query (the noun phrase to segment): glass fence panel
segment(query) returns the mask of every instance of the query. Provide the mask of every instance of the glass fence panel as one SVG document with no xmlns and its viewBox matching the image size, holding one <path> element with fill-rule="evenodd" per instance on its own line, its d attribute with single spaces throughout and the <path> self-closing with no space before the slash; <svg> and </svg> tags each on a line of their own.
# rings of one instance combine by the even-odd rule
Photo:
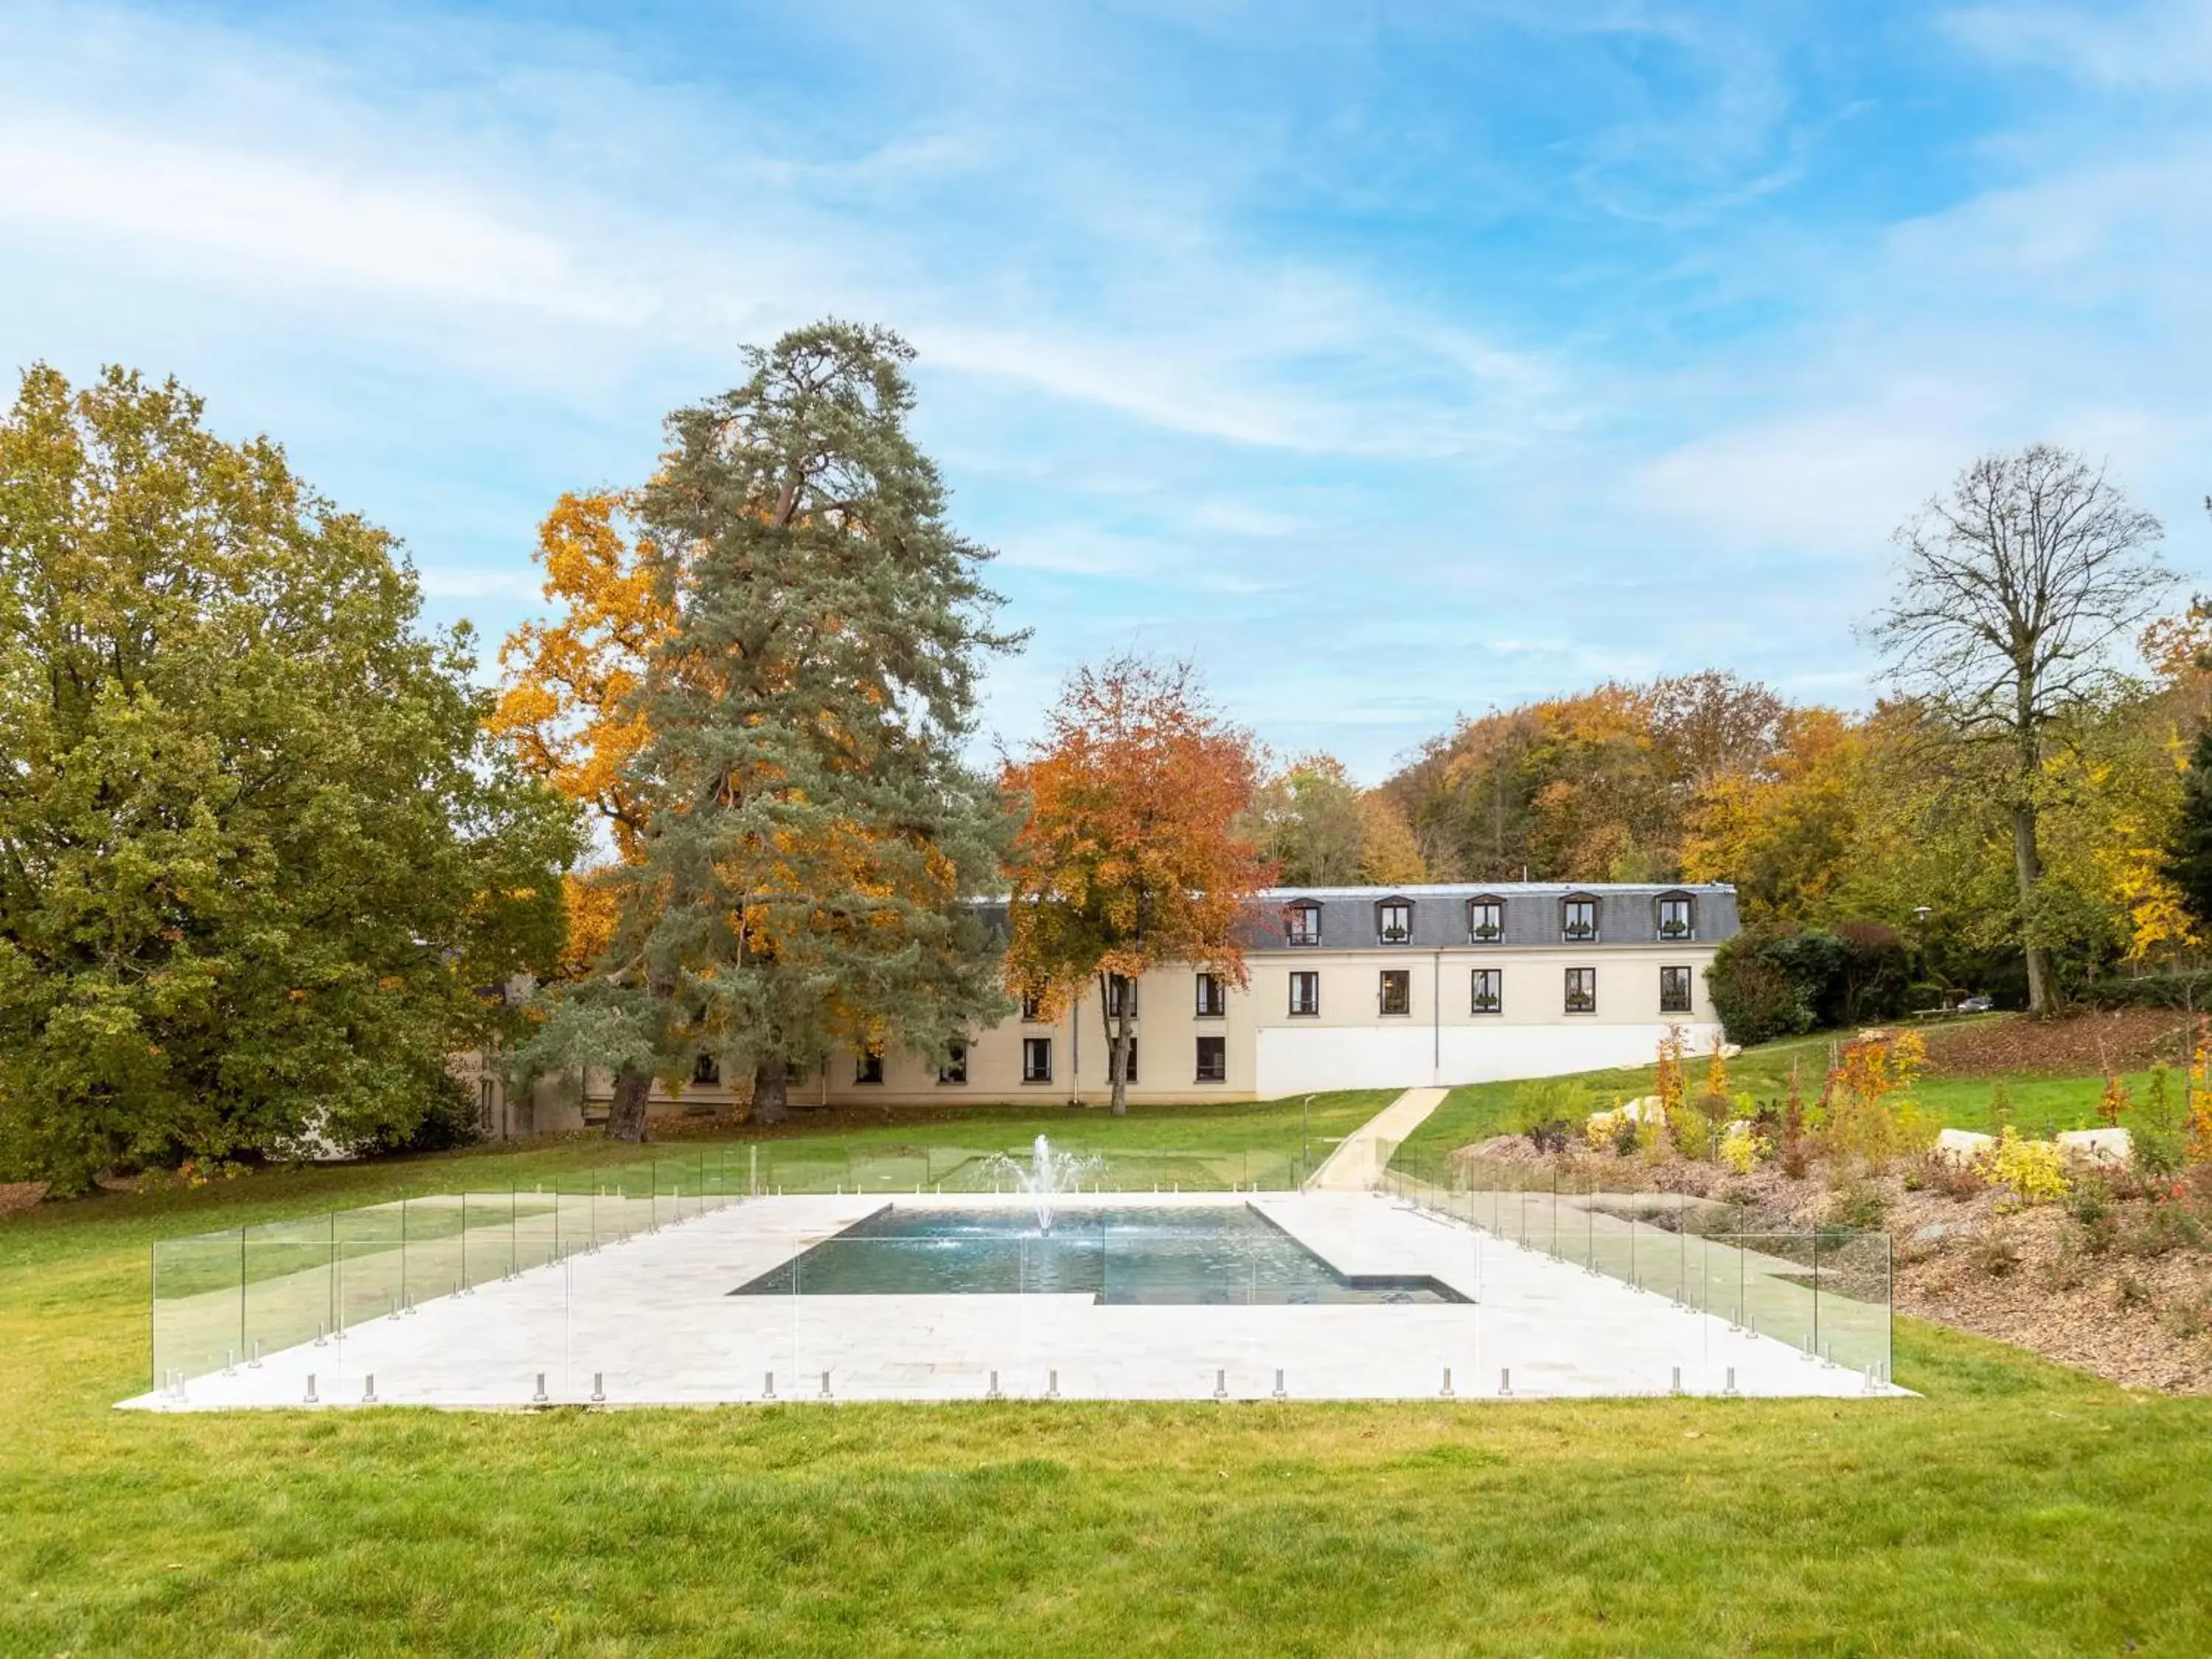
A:
<svg viewBox="0 0 2212 1659">
<path fill-rule="evenodd" d="M 262 1357 L 325 1337 L 336 1325 L 334 1218 L 308 1219 L 245 1228 L 242 1329 L 247 1361 L 258 1362 Z"/>
<path fill-rule="evenodd" d="M 157 1241 L 150 1255 L 154 1292 L 151 1325 L 153 1391 L 173 1391 L 191 1380 L 234 1364 L 245 1342 L 241 1319 L 242 1235 L 235 1231 Z"/>
<path fill-rule="evenodd" d="M 438 1194 L 407 1200 L 404 1206 L 408 1246 L 404 1260 L 405 1276 L 402 1297 L 408 1306 L 459 1292 L 468 1281 L 465 1261 L 465 1218 L 462 1194 Z"/>
<path fill-rule="evenodd" d="M 1671 1194 L 1608 1191 L 1597 1179 L 1538 1164 L 1381 1170 L 1376 1201 L 1345 1193 L 1271 1214 L 1270 1197 L 1299 1175 L 1297 1154 L 1078 1153 L 1052 1171 L 1061 1196 L 1048 1232 L 1034 1201 L 1035 1148 L 986 1132 L 827 1157 L 775 1146 L 669 1151 L 547 1176 L 527 1189 L 436 1195 L 160 1244 L 153 1251 L 152 1371 L 155 1388 L 331 1341 L 341 1352 L 289 1362 L 358 1390 L 374 1354 L 404 1352 L 411 1328 L 446 1341 L 448 1323 L 376 1327 L 459 1292 L 499 1291 L 449 1329 L 486 1348 L 493 1404 L 527 1400 L 543 1370 L 550 1401 L 638 1400 L 654 1389 L 680 1400 L 817 1397 L 827 1369 L 834 1398 L 980 1397 L 995 1370 L 1005 1395 L 1270 1398 L 1279 1379 L 1289 1398 L 1395 1396 L 1495 1391 L 1516 1365 L 1537 1380 L 1559 1358 L 1562 1325 L 1515 1310 L 1549 1294 L 1543 1258 L 1658 1298 L 1622 1316 L 1620 1343 L 1640 1342 L 1637 1387 L 1705 1386 L 1704 1349 L 1733 1324 L 1833 1366 L 1889 1376 L 1889 1241 L 1881 1234 L 1699 1234 L 1689 1229 L 1711 1206 Z M 687 1326 L 684 1355 L 636 1327 L 649 1234 L 710 1225 L 720 1285 L 713 1320 Z M 1109 1341 L 1119 1306 L 1154 1310 L 1140 1342 Z M 1506 1300 L 1485 1333 L 1486 1249 L 1495 1254 Z M 803 1182 L 814 1207 L 751 1205 L 750 1194 Z M 1718 1326 L 1662 1328 L 1668 1302 L 1713 1316 Z M 1376 1301 L 1401 1304 L 1380 1336 L 1350 1311 Z M 1366 1334 L 1316 1342 L 1314 1316 Z M 435 1364 L 421 1343 L 405 1364 Z"/>
<path fill-rule="evenodd" d="M 396 1202 L 336 1213 L 331 1218 L 334 1329 L 342 1332 L 375 1318 L 397 1316 L 403 1308 L 406 1244 L 404 1209 Z"/>
</svg>

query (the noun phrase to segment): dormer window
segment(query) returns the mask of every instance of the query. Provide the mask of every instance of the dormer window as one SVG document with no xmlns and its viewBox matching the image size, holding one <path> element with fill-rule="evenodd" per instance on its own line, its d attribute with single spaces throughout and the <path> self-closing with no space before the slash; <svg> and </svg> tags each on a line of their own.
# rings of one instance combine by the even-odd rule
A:
<svg viewBox="0 0 2212 1659">
<path fill-rule="evenodd" d="M 1379 902 L 1376 906 L 1378 942 L 1386 945 L 1402 945 L 1411 942 L 1413 907 L 1409 900 L 1395 897 Z"/>
<path fill-rule="evenodd" d="M 1588 896 L 1572 896 L 1561 902 L 1561 929 L 1563 940 L 1581 943 L 1595 942 L 1599 938 L 1598 904 L 1595 899 Z"/>
<path fill-rule="evenodd" d="M 1286 907 L 1284 912 L 1285 937 L 1287 944 L 1293 946 L 1317 946 L 1321 941 L 1321 909 L 1318 904 L 1303 903 Z"/>
<path fill-rule="evenodd" d="M 1692 898 L 1687 894 L 1674 893 L 1662 896 L 1657 902 L 1656 938 L 1663 941 L 1686 941 L 1694 938 L 1694 913 Z"/>
<path fill-rule="evenodd" d="M 1468 936 L 1471 943 L 1486 944 L 1502 942 L 1504 935 L 1504 905 L 1501 899 L 1492 896 L 1482 896 L 1469 901 L 1468 908 Z"/>
</svg>

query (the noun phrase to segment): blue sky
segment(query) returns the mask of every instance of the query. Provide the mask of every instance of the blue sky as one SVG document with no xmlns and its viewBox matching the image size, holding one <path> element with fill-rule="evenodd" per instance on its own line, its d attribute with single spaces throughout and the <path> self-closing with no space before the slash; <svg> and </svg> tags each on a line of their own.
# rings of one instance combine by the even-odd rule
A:
<svg viewBox="0 0 2212 1659">
<path fill-rule="evenodd" d="M 272 434 L 319 488 L 405 538 L 440 619 L 469 616 L 494 640 L 537 606 L 532 527 L 560 489 L 635 481 L 653 462 L 661 414 L 738 379 L 738 345 L 827 313 L 890 323 L 921 350 L 920 427 L 1032 647 L 991 677 L 989 731 L 1018 742 L 1070 665 L 1124 647 L 1196 657 L 1221 701 L 1279 750 L 1328 748 L 1370 781 L 1455 715 L 1615 678 L 1724 665 L 1805 698 L 1863 704 L 1870 665 L 1850 625 L 1882 592 L 1890 528 L 1978 449 L 2045 438 L 2087 448 L 2166 524 L 2173 563 L 2212 577 L 2212 0 L 2104 5 L 1811 3 L 905 3 L 99 7 L 0 4 L 0 361 L 173 372 L 204 394 L 218 429 Z"/>
</svg>

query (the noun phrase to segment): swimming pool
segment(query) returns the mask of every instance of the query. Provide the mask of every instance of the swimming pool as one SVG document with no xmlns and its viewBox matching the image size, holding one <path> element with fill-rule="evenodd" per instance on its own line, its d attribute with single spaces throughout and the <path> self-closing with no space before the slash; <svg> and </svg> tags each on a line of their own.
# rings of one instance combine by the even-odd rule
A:
<svg viewBox="0 0 2212 1659">
<path fill-rule="evenodd" d="M 1088 1295 L 1104 1304 L 1382 1304 L 1462 1303 L 1468 1298 L 1431 1277 L 1343 1275 L 1245 1204 L 1124 1206 L 1062 1212 L 1047 1233 L 1029 1212 L 890 1206 L 730 1292 L 736 1296 L 1050 1294 Z"/>
</svg>

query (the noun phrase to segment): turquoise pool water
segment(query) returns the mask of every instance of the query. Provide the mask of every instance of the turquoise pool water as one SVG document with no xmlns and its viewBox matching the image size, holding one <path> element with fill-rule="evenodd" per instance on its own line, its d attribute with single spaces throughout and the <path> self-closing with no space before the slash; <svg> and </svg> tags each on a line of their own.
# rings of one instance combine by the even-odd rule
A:
<svg viewBox="0 0 2212 1659">
<path fill-rule="evenodd" d="M 1090 1294 L 1103 1304 L 1185 1304 L 1443 1303 L 1467 1299 L 1431 1278 L 1347 1278 L 1244 1204 L 1194 1206 L 1129 1206 L 1062 1212 L 1048 1234 L 1026 1212 L 889 1207 L 731 1292 L 734 1295 L 853 1295 L 1023 1293 Z"/>
</svg>

